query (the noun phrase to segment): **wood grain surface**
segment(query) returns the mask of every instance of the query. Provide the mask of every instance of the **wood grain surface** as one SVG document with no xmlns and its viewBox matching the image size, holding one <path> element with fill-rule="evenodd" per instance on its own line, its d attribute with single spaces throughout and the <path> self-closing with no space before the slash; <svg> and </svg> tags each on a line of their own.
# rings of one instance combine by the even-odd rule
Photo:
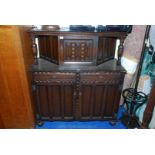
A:
<svg viewBox="0 0 155 155">
<path fill-rule="evenodd" d="M 0 26 L 0 82 L 1 80 L 0 89 L 0 128 L 33 128 L 34 126 L 34 121 L 31 104 L 30 89 L 28 82 L 28 78 L 30 78 L 27 72 L 27 70 L 30 64 L 32 64 L 32 56 L 31 45 L 29 37 L 27 33 L 27 28 L 24 26 Z"/>
</svg>

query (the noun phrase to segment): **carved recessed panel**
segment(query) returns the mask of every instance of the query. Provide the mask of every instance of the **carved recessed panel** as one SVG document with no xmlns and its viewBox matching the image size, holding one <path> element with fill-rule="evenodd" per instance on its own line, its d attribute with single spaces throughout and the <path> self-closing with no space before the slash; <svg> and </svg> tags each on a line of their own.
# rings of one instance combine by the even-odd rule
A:
<svg viewBox="0 0 155 155">
<path fill-rule="evenodd" d="M 64 39 L 63 48 L 63 53 L 64 61 L 67 62 L 89 62 L 93 61 L 93 40 L 89 39 L 79 40 L 75 40 L 71 39 L 73 40 L 66 39 L 65 41 Z"/>
</svg>

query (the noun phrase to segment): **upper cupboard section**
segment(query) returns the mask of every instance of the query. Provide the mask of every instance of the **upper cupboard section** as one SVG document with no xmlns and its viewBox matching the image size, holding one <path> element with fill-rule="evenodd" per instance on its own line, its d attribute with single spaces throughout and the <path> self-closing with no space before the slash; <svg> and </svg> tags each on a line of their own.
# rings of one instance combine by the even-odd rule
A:
<svg viewBox="0 0 155 155">
<path fill-rule="evenodd" d="M 118 65 L 120 65 L 120 60 L 123 53 L 123 47 L 124 41 L 127 35 L 127 33 L 121 32 L 73 32 L 51 31 L 47 31 L 39 30 L 41 31 L 32 30 L 34 31 L 30 31 L 30 36 L 31 34 L 33 53 L 35 62 L 37 65 L 37 62 L 38 58 L 42 58 L 51 61 L 51 62 L 59 65 L 70 64 L 91 65 L 98 65 L 103 63 L 108 60 L 113 59 L 114 59 L 115 55 L 116 43 L 117 40 L 120 40 L 120 43 L 118 47 Z"/>
</svg>

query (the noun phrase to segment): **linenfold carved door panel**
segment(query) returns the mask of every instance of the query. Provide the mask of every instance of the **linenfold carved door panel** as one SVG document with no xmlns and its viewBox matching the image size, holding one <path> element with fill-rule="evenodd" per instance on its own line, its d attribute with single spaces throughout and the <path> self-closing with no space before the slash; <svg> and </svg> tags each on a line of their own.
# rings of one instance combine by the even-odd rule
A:
<svg viewBox="0 0 155 155">
<path fill-rule="evenodd" d="M 38 119 L 53 120 L 73 120 L 74 118 L 74 96 L 75 84 L 74 73 L 65 74 L 63 73 L 46 73 L 42 75 L 38 73 L 36 73 L 34 81 L 34 95 L 35 103 L 37 108 L 36 112 Z"/>
<path fill-rule="evenodd" d="M 102 120 L 107 118 L 108 119 L 114 119 L 118 109 L 115 107 L 118 107 L 120 97 L 121 85 L 119 85 L 122 78 L 120 74 L 113 74 L 109 75 L 105 73 L 99 74 L 100 75 L 92 73 L 83 73 L 81 77 L 81 83 L 79 96 L 80 98 L 80 112 L 79 119 L 86 120 Z"/>
</svg>

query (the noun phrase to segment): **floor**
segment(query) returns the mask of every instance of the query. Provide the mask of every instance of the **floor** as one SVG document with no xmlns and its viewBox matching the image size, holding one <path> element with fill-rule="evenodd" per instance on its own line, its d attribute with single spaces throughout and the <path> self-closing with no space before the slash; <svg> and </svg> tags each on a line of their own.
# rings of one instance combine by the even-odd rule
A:
<svg viewBox="0 0 155 155">
<path fill-rule="evenodd" d="M 126 129 L 126 127 L 119 121 L 115 124 L 117 125 L 112 126 L 109 122 L 110 121 L 88 121 L 84 122 L 76 121 L 68 122 L 60 121 L 48 122 L 50 121 L 45 121 L 43 126 L 42 127 L 36 126 L 36 129 Z M 123 111 L 124 113 L 124 109 L 121 105 L 120 109 L 119 107 L 118 118 L 120 118 L 122 114 Z"/>
</svg>

